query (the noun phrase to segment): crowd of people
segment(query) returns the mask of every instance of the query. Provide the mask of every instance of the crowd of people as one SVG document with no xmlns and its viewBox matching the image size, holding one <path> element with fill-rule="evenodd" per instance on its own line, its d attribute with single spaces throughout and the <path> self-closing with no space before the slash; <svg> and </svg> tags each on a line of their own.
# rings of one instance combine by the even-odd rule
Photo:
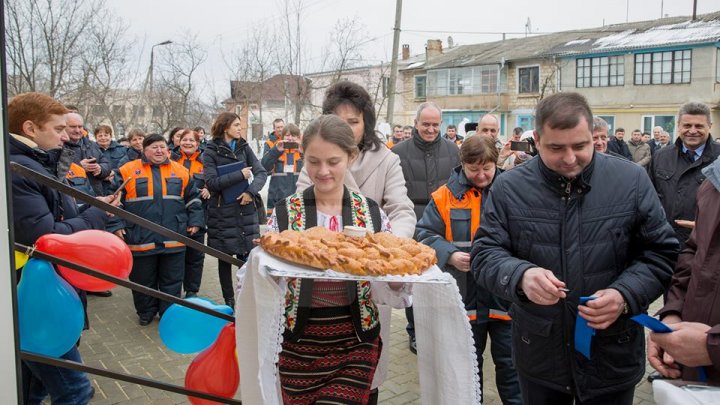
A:
<svg viewBox="0 0 720 405">
<path fill-rule="evenodd" d="M 204 128 L 173 128 L 166 136 L 135 130 L 117 140 L 110 125 L 99 125 L 89 134 L 78 111 L 38 92 L 18 95 L 8 104 L 10 159 L 171 230 L 246 261 L 260 235 L 261 223 L 275 231 L 323 226 L 334 232 L 349 224 L 417 240 L 435 249 L 439 267 L 454 277 L 472 330 L 481 384 L 483 357 L 489 336 L 499 395 L 504 404 L 632 404 L 636 384 L 644 376 L 645 356 L 662 378 L 680 378 L 720 385 L 720 311 L 715 309 L 720 268 L 720 144 L 711 138 L 711 109 L 700 103 L 686 103 L 678 112 L 676 142 L 659 126 L 650 134 L 635 129 L 627 142 L 622 127 L 614 130 L 601 117 L 594 117 L 584 97 L 573 93 L 552 94 L 537 105 L 535 131 L 515 128 L 503 142 L 498 116 L 482 115 L 475 130 L 461 135 L 453 124 L 441 135 L 443 109 L 429 101 L 418 106 L 413 126 L 396 125 L 387 141 L 376 130 L 375 106 L 365 88 L 343 80 L 327 89 L 320 116 L 303 128 L 276 118 L 258 158 L 243 134 L 240 116 L 229 111 L 217 115 L 206 141 Z M 279 375 L 284 403 L 375 403 L 387 372 L 391 307 L 406 309 L 409 351 L 417 353 L 410 284 L 287 279 L 285 339 L 279 358 Z M 125 240 L 133 255 L 132 281 L 181 298 L 199 295 L 205 255 L 152 231 L 119 219 L 14 173 L 12 179 L 15 239 L 30 246 L 44 233 L 68 234 L 86 229 L 104 229 Z M 94 392 L 83 372 L 23 361 L 25 402 L 37 403 L 49 394 L 53 402 L 86 403 Z M 657 315 L 676 332 L 665 335 L 651 332 L 646 344 L 642 327 L 629 318 L 648 311 L 650 304 L 663 295 L 665 304 Z M 139 325 L 146 326 L 167 309 L 167 302 L 132 292 Z M 229 263 L 218 261 L 218 275 L 225 303 L 235 309 L 236 282 Z M 576 323 L 593 330 L 588 356 L 574 349 L 581 344 Z M 80 362 L 76 347 L 62 357 Z M 266 201 L 260 194 L 270 177 Z"/>
</svg>

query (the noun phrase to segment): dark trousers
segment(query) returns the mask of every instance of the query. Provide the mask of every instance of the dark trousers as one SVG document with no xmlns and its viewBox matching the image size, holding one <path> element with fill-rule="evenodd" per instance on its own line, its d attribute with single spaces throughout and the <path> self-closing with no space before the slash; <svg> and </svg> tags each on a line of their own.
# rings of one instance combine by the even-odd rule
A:
<svg viewBox="0 0 720 405">
<path fill-rule="evenodd" d="M 164 253 L 133 257 L 133 267 L 129 279 L 134 282 L 180 298 L 183 279 L 185 253 L 182 251 L 174 253 Z M 168 302 L 137 292 L 133 290 L 133 300 L 138 316 L 145 318 L 151 318 L 159 312 L 161 316 L 169 306 Z"/>
<path fill-rule="evenodd" d="M 234 299 L 235 293 L 236 282 L 234 273 L 232 271 L 232 265 L 221 260 L 218 260 L 218 273 L 223 297 L 226 301 L 229 299 Z M 247 260 L 247 255 L 235 255 L 239 259 L 245 261 Z"/>
<path fill-rule="evenodd" d="M 414 318 L 414 316 L 413 307 L 411 306 L 405 308 L 406 320 L 407 318 L 408 323 L 406 327 L 406 330 L 410 338 L 415 339 Z"/>
<path fill-rule="evenodd" d="M 200 288 L 204 264 L 205 253 L 191 248 L 187 247 L 185 253 L 185 262 L 183 284 L 183 288 L 185 292 L 198 292 Z M 205 236 L 205 231 L 202 230 L 189 238 L 204 244 Z"/>
<path fill-rule="evenodd" d="M 524 405 L 606 405 L 610 404 L 615 405 L 633 405 L 633 400 L 635 387 L 634 386 L 626 390 L 610 394 L 595 397 L 582 402 L 572 394 L 555 390 L 530 381 L 526 378 L 519 376 Z"/>
<path fill-rule="evenodd" d="M 511 330 L 512 326 L 511 321 L 492 320 L 484 323 L 471 324 L 478 362 L 479 370 L 479 380 L 484 387 L 483 372 L 483 354 L 486 347 L 488 334 L 490 336 L 491 342 L 491 354 L 495 368 L 496 379 L 495 379 L 497 390 L 504 405 L 523 405 L 518 377 L 512 362 L 512 352 L 511 343 L 512 335 Z"/>
</svg>

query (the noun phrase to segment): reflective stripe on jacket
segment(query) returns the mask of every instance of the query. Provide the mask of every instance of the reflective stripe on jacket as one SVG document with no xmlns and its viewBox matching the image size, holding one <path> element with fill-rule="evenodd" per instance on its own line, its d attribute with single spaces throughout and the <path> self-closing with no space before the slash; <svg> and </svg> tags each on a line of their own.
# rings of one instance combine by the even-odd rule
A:
<svg viewBox="0 0 720 405">
<path fill-rule="evenodd" d="M 139 158 L 126 164 L 119 169 L 123 179 L 132 178 L 125 188 L 123 194 L 123 203 L 126 210 L 159 224 L 173 231 L 185 235 L 188 227 L 193 226 L 204 227 L 203 213 L 197 189 L 191 184 L 188 170 L 176 162 L 169 160 L 159 165 L 154 165 Z M 127 224 L 126 241 L 131 251 L 135 254 L 152 254 L 167 251 L 180 251 L 184 249 L 184 245 L 174 240 L 169 240 L 165 237 L 133 224 Z"/>
</svg>

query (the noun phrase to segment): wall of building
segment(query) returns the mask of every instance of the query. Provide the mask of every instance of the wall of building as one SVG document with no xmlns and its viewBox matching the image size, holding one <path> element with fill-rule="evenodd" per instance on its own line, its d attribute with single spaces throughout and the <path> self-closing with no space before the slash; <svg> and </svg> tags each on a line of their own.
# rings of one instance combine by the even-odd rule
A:
<svg viewBox="0 0 720 405">
<path fill-rule="evenodd" d="M 716 75 L 718 59 L 716 46 L 692 47 L 691 83 L 684 84 L 634 85 L 635 59 L 633 52 L 624 54 L 624 86 L 576 88 L 576 70 L 575 59 L 564 59 L 561 64 L 562 72 L 561 87 L 563 91 L 576 91 L 584 95 L 590 104 L 594 114 L 614 117 L 615 128 L 622 127 L 628 131 L 635 129 L 647 129 L 647 116 L 676 116 L 681 104 L 690 101 L 698 101 L 712 106 L 720 104 L 720 84 Z M 716 111 L 712 113 L 714 123 L 720 118 L 720 112 Z M 716 128 L 714 132 L 720 133 Z"/>
</svg>

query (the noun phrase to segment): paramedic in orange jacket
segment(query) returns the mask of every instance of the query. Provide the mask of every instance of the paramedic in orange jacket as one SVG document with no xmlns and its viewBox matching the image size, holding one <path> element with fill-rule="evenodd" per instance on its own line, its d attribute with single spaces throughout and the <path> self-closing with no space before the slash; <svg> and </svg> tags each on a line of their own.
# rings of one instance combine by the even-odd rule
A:
<svg viewBox="0 0 720 405">
<path fill-rule="evenodd" d="M 496 385 L 503 404 L 522 404 L 521 394 L 517 376 L 512 363 L 511 342 L 511 323 L 507 311 L 510 304 L 496 297 L 477 285 L 470 269 L 470 250 L 472 239 L 480 224 L 482 204 L 498 171 L 497 164 L 498 152 L 493 141 L 481 136 L 471 136 L 464 141 L 460 148 L 461 166 L 454 169 L 447 183 L 432 193 L 432 198 L 416 227 L 416 239 L 436 250 L 439 266 L 455 278 L 466 309 L 473 333 L 478 361 L 480 380 L 483 384 L 483 355 L 489 333 L 491 340 L 491 352 L 496 370 Z"/>
<path fill-rule="evenodd" d="M 204 225 L 204 219 L 199 192 L 185 167 L 168 159 L 168 146 L 166 141 L 161 135 L 151 134 L 143 140 L 143 157 L 127 163 L 119 169 L 122 179 L 132 178 L 123 191 L 121 200 L 126 210 L 181 234 L 191 236 L 198 232 Z M 124 238 L 133 254 L 133 268 L 130 276 L 130 280 L 148 287 L 179 297 L 183 281 L 185 246 L 181 243 L 167 238 L 137 225 L 127 223 L 124 230 L 119 230 L 115 233 Z M 162 315 L 169 305 L 167 302 L 133 291 L 133 301 L 142 326 L 148 325 L 158 312 Z"/>
</svg>

